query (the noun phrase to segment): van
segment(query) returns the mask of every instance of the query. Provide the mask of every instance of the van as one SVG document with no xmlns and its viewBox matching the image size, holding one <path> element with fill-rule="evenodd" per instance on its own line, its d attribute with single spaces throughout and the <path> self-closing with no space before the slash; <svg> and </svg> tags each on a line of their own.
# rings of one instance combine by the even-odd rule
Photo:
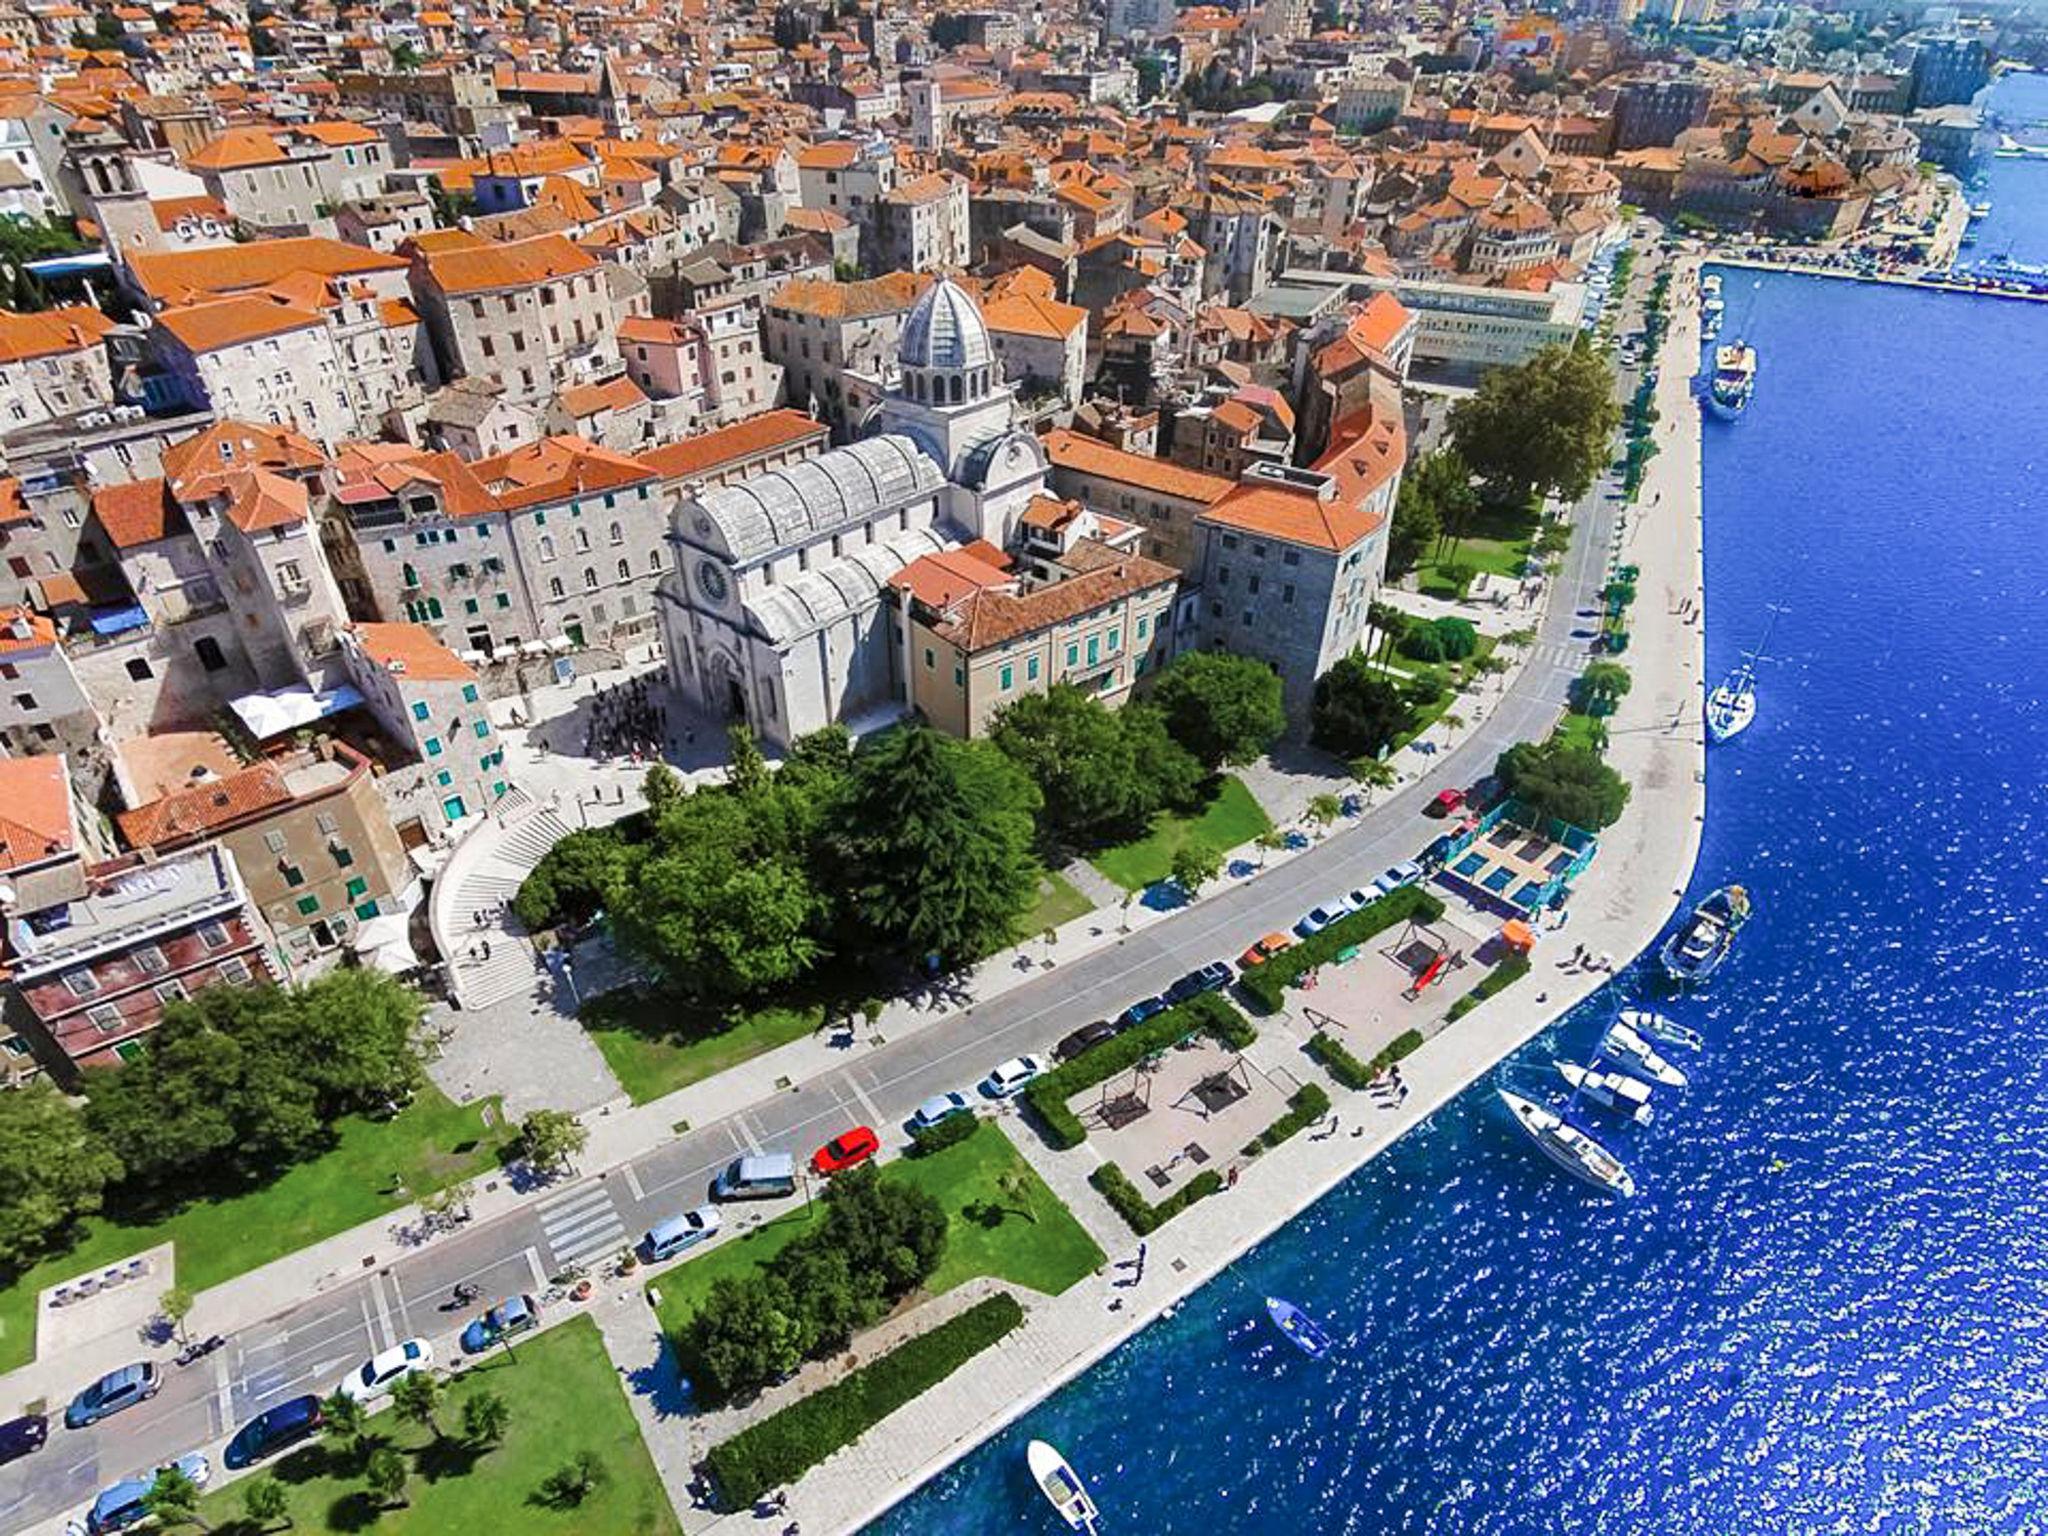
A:
<svg viewBox="0 0 2048 1536">
<path fill-rule="evenodd" d="M 796 1172 L 794 1158 L 788 1153 L 768 1153 L 738 1158 L 721 1171 L 713 1183 L 711 1193 L 715 1200 L 724 1200 L 773 1198 L 794 1194 L 796 1187 Z"/>
<path fill-rule="evenodd" d="M 721 1225 L 720 1213 L 713 1206 L 706 1206 L 656 1224 L 641 1238 L 638 1248 L 644 1260 L 650 1263 L 662 1262 L 715 1235 Z"/>
</svg>

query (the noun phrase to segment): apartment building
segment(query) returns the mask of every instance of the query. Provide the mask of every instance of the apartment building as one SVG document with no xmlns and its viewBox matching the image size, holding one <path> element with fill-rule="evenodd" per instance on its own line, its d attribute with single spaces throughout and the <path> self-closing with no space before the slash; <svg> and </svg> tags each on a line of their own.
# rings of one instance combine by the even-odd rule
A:
<svg viewBox="0 0 2048 1536">
<path fill-rule="evenodd" d="M 503 742 L 490 724 L 479 674 L 419 623 L 360 623 L 343 632 L 343 652 L 349 677 L 388 736 L 411 755 L 411 766 L 388 773 L 378 786 L 401 844 L 414 847 L 484 811 L 509 790 Z"/>
<path fill-rule="evenodd" d="M 66 306 L 42 312 L 22 313 L 0 310 L 0 429 L 10 430 L 113 406 L 112 372 L 105 343 L 115 324 L 97 310 L 84 306 Z"/>
<path fill-rule="evenodd" d="M 96 745 L 100 727 L 99 715 L 60 642 L 55 622 L 25 606 L 0 609 L 0 695 L 7 707 L 0 715 L 0 741 L 9 753 L 81 752 Z"/>
<path fill-rule="evenodd" d="M 922 274 L 892 272 L 879 277 L 852 282 L 795 279 L 776 289 L 765 304 L 761 325 L 765 359 L 783 370 L 783 400 L 799 409 L 811 410 L 833 429 L 835 441 L 849 441 L 861 412 L 878 397 L 878 390 L 855 381 L 881 379 L 894 359 L 906 314 L 932 279 Z"/>
<path fill-rule="evenodd" d="M 561 235 L 545 235 L 496 245 L 459 232 L 441 232 L 415 243 L 412 274 L 419 310 L 426 320 L 444 377 L 487 375 L 501 380 L 514 401 L 546 402 L 562 385 L 593 382 L 621 371 L 612 304 L 602 263 Z"/>
<path fill-rule="evenodd" d="M 1051 484 L 1055 493 L 1126 522 L 1137 523 L 1144 531 L 1143 552 L 1151 558 L 1185 570 L 1195 561 L 1195 520 L 1235 488 L 1234 481 L 1147 455 L 1123 451 L 1099 440 L 1063 428 L 1047 434 L 1042 442 L 1051 463 Z"/>
<path fill-rule="evenodd" d="M 360 123 L 329 120 L 280 131 L 261 127 L 233 127 L 187 154 L 185 166 L 202 180 L 208 193 L 240 220 L 258 228 L 307 228 L 345 200 L 378 194 L 391 163 L 391 149 L 375 131 Z"/>
</svg>

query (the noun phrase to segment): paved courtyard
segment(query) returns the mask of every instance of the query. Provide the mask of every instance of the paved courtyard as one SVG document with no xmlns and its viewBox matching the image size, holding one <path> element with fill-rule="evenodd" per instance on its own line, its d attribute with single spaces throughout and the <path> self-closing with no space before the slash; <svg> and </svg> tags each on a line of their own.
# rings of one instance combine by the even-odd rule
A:
<svg viewBox="0 0 2048 1536">
<path fill-rule="evenodd" d="M 1106 1159 L 1116 1163 L 1149 1201 L 1158 1203 L 1207 1168 L 1225 1171 L 1250 1141 L 1287 1110 L 1287 1100 L 1298 1085 L 1274 1079 L 1246 1057 L 1205 1035 L 1196 1035 L 1182 1045 L 1160 1053 L 1110 1081 L 1075 1096 L 1068 1102 L 1089 1130 L 1090 1145 Z"/>
</svg>

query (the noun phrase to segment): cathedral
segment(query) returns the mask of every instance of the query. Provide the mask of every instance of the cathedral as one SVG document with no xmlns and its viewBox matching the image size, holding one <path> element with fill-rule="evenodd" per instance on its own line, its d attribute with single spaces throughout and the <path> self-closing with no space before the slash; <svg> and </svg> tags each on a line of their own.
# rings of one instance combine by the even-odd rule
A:
<svg viewBox="0 0 2048 1536">
<path fill-rule="evenodd" d="M 685 495 L 676 506 L 671 534 L 676 563 L 658 591 L 659 620 L 669 680 L 684 701 L 716 717 L 746 721 L 766 746 L 777 747 L 830 723 L 893 710 L 902 690 L 893 667 L 889 583 L 918 559 L 982 541 L 1000 551 L 1010 545 L 1025 511 L 1045 487 L 1049 463 L 1037 438 L 1016 425 L 1015 403 L 975 299 L 944 277 L 927 289 L 907 317 L 899 343 L 897 382 L 868 418 L 862 440 L 731 485 Z"/>
</svg>

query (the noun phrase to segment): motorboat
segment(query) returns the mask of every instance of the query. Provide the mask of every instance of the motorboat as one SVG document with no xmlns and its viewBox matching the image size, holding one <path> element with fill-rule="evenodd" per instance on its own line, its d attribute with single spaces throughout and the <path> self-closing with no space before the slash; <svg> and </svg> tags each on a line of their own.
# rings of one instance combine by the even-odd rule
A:
<svg viewBox="0 0 2048 1536">
<path fill-rule="evenodd" d="M 1660 960 L 1669 978 L 1682 984 L 1703 983 L 1718 969 L 1732 949 L 1736 935 L 1751 916 L 1751 901 L 1742 885 L 1729 885 L 1713 892 L 1695 908 L 1684 926 L 1669 938 L 1660 951 Z"/>
<path fill-rule="evenodd" d="M 1559 1073 L 1581 1098 L 1624 1116 L 1638 1124 L 1647 1124 L 1654 1118 L 1650 1086 L 1628 1074 L 1594 1065 L 1584 1066 L 1561 1058 L 1554 1063 Z"/>
<path fill-rule="evenodd" d="M 1757 361 L 1754 348 L 1738 339 L 1734 343 L 1716 348 L 1714 369 L 1708 383 L 1707 400 L 1714 413 L 1724 419 L 1734 419 L 1748 406 L 1754 390 Z"/>
<path fill-rule="evenodd" d="M 1647 1009 L 1623 1009 L 1618 1016 L 1619 1020 L 1647 1039 L 1664 1045 L 1698 1052 L 1704 1046 L 1704 1038 L 1699 1031 L 1680 1024 L 1664 1015 Z"/>
<path fill-rule="evenodd" d="M 1333 1346 L 1333 1342 L 1323 1328 L 1300 1307 L 1282 1298 L 1267 1297 L 1265 1301 L 1266 1311 L 1279 1330 L 1298 1348 L 1312 1359 L 1323 1359 Z"/>
<path fill-rule="evenodd" d="M 1069 1529 L 1094 1536 L 1098 1529 L 1099 1513 L 1085 1487 L 1058 1450 L 1043 1440 L 1032 1440 L 1027 1447 L 1027 1465 L 1040 1492 L 1059 1514 Z"/>
<path fill-rule="evenodd" d="M 1610 1195 L 1631 1196 L 1636 1192 L 1634 1182 L 1626 1167 L 1599 1143 L 1554 1112 L 1521 1095 L 1500 1088 L 1499 1095 L 1519 1127 L 1548 1159 L 1575 1177 Z"/>
<path fill-rule="evenodd" d="M 1622 1069 L 1649 1082 L 1675 1088 L 1686 1087 L 1687 1079 L 1683 1071 L 1665 1060 L 1654 1047 L 1629 1025 L 1617 1019 L 1609 1028 L 1601 1042 L 1600 1051 Z"/>
</svg>

